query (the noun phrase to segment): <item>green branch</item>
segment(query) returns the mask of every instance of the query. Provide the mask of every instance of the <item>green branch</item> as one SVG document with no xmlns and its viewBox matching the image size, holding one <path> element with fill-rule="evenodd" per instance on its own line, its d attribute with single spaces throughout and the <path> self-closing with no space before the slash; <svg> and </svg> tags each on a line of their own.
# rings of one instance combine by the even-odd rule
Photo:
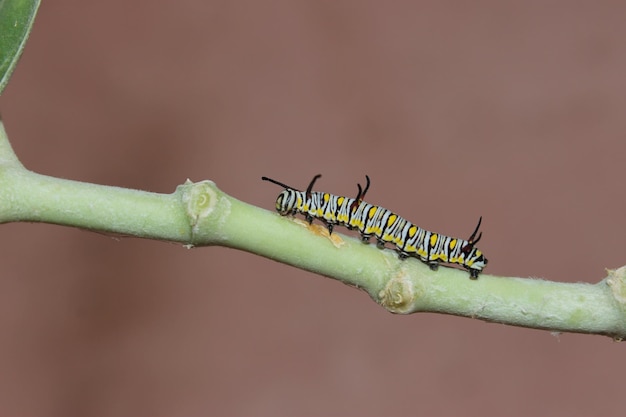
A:
<svg viewBox="0 0 626 417">
<path fill-rule="evenodd" d="M 344 282 L 367 292 L 374 301 L 393 313 L 437 312 L 481 319 L 488 321 L 560 332 L 574 332 L 606 335 L 618 340 L 626 338 L 626 267 L 609 273 L 608 277 L 597 284 L 559 283 L 540 280 L 491 276 L 483 273 L 477 280 L 470 280 L 466 271 L 443 267 L 436 272 L 415 258 L 400 261 L 393 250 L 378 250 L 375 245 L 364 245 L 360 240 L 337 233 L 329 236 L 325 227 L 290 218 L 242 202 L 224 193 L 212 181 L 186 182 L 167 195 L 83 183 L 44 176 L 26 170 L 14 155 L 3 128 L 0 123 L 0 223 L 23 221 L 51 223 L 125 235 L 179 242 L 189 247 L 219 245 L 246 251 Z"/>
</svg>

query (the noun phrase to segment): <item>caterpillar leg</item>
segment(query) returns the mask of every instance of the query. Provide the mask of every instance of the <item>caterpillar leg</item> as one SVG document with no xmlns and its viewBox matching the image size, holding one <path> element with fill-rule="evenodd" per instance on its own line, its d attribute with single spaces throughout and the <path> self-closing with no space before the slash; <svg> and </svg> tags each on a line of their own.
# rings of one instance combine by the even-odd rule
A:
<svg viewBox="0 0 626 417">
<path fill-rule="evenodd" d="M 469 269 L 470 275 L 470 279 L 475 280 L 478 278 L 478 275 L 480 271 L 476 269 Z"/>
<path fill-rule="evenodd" d="M 428 266 L 429 266 L 432 271 L 437 271 L 439 266 L 439 263 L 437 262 L 426 262 Z"/>
<path fill-rule="evenodd" d="M 379 239 L 378 239 L 376 244 L 378 249 L 383 249 L 385 246 L 385 242 Z"/>
</svg>

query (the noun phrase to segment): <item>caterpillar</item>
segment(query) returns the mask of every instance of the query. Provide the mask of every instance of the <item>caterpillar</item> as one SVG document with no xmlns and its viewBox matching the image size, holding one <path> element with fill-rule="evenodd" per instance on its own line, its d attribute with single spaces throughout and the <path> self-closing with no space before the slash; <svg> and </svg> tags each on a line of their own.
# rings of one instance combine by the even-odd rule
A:
<svg viewBox="0 0 626 417">
<path fill-rule="evenodd" d="M 327 227 L 331 235 L 335 224 L 359 231 L 362 241 L 366 243 L 375 236 L 378 248 L 384 248 L 386 243 L 392 243 L 402 260 L 410 256 L 420 259 L 433 270 L 437 269 L 440 263 L 458 265 L 469 271 L 471 279 L 476 279 L 488 262 L 480 250 L 474 246 L 482 238 L 482 232 L 477 236 L 482 220 L 481 216 L 475 229 L 467 240 L 446 236 L 423 229 L 385 208 L 367 203 L 363 200 L 370 186 L 370 179 L 366 174 L 366 185 L 364 189 L 357 183 L 358 192 L 355 198 L 333 195 L 328 193 L 312 191 L 314 184 L 322 176 L 318 174 L 313 177 L 306 190 L 302 191 L 267 177 L 261 179 L 285 188 L 277 197 L 275 207 L 278 213 L 284 216 L 288 215 L 303 214 L 310 225 L 315 218 L 321 220 Z"/>
</svg>

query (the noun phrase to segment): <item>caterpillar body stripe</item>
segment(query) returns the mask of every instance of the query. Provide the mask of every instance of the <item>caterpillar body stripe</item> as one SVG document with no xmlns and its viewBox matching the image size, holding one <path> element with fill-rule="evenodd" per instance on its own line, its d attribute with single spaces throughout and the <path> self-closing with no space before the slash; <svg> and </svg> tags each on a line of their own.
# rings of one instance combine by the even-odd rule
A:
<svg viewBox="0 0 626 417">
<path fill-rule="evenodd" d="M 481 216 L 474 231 L 467 240 L 446 236 L 423 229 L 385 208 L 367 203 L 363 200 L 370 186 L 370 178 L 366 176 L 367 183 L 364 189 L 357 183 L 358 192 L 355 198 L 334 195 L 323 192 L 312 191 L 314 184 L 321 175 L 317 174 L 304 192 L 267 177 L 261 179 L 283 187 L 284 191 L 277 196 L 275 207 L 278 213 L 284 215 L 303 214 L 308 222 L 312 223 L 313 219 L 318 219 L 325 223 L 331 235 L 335 225 L 358 230 L 364 242 L 368 242 L 371 237 L 375 237 L 379 248 L 384 248 L 386 243 L 393 244 L 401 259 L 411 256 L 415 257 L 426 263 L 434 270 L 442 263 L 458 265 L 469 271 L 471 279 L 476 279 L 488 262 L 480 250 L 474 246 L 480 239 L 483 233 L 477 234 L 482 221 Z"/>
</svg>

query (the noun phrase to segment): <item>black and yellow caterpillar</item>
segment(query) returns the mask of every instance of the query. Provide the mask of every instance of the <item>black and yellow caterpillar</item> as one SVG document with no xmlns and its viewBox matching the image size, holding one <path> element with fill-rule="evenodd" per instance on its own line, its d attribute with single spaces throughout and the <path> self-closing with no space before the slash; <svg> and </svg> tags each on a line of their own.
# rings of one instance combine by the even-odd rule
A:
<svg viewBox="0 0 626 417">
<path fill-rule="evenodd" d="M 335 225 L 345 226 L 349 229 L 355 229 L 359 231 L 364 242 L 368 242 L 373 235 L 376 239 L 378 248 L 384 248 L 386 243 L 394 244 L 400 258 L 415 257 L 426 263 L 434 270 L 442 263 L 457 264 L 469 271 L 471 279 L 476 279 L 488 262 L 480 250 L 474 246 L 480 240 L 482 233 L 476 236 L 482 221 L 481 216 L 474 231 L 467 240 L 445 236 L 422 229 L 387 209 L 367 203 L 363 199 L 370 186 L 370 177 L 366 176 L 367 183 L 364 190 L 359 183 L 356 198 L 338 196 L 323 192 L 314 192 L 312 189 L 316 181 L 322 175 L 318 174 L 314 177 L 305 191 L 301 191 L 269 178 L 262 176 L 262 180 L 269 181 L 284 188 L 276 200 L 276 210 L 282 215 L 303 214 L 310 224 L 315 218 L 323 221 L 331 234 Z"/>
</svg>

